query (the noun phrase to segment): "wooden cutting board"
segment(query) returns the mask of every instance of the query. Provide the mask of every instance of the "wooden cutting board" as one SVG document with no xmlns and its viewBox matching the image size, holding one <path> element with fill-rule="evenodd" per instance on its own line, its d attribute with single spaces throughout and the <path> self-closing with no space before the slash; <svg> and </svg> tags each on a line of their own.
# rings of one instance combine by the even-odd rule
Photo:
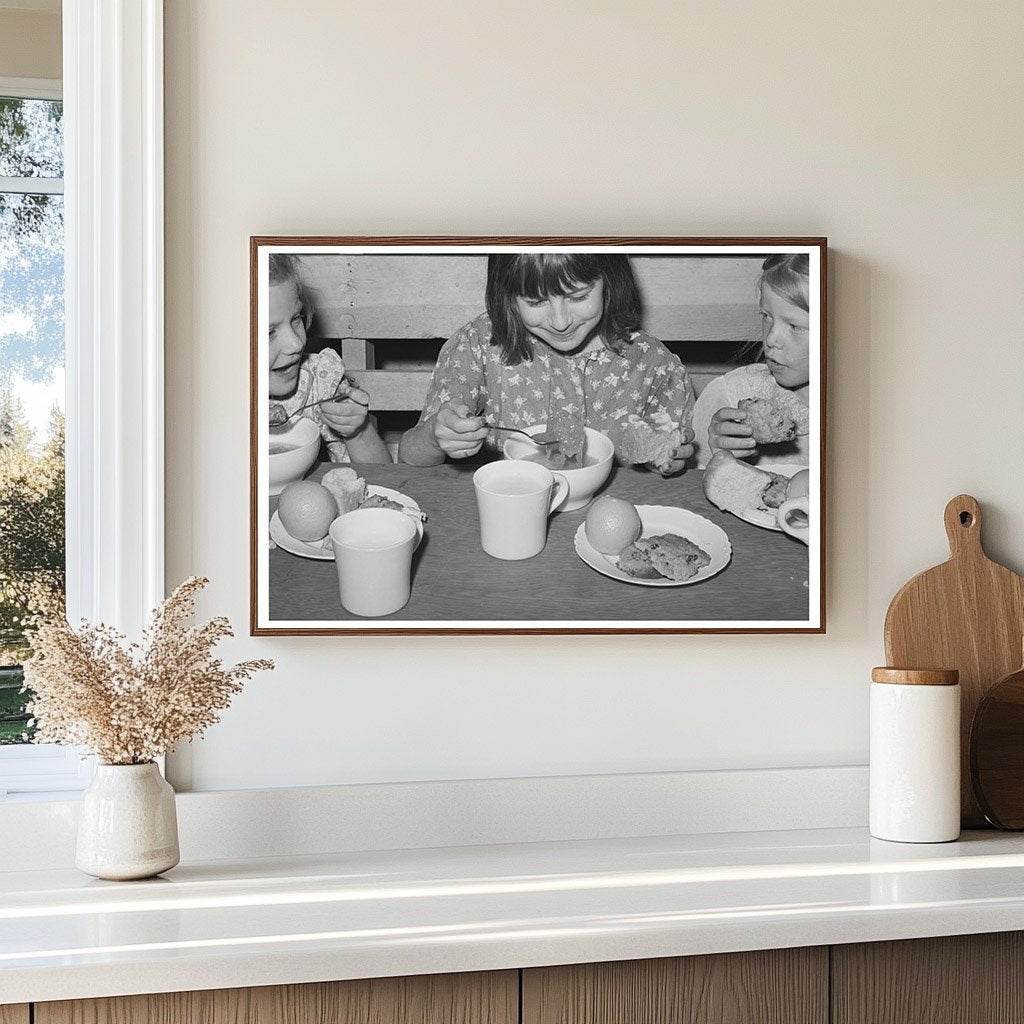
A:
<svg viewBox="0 0 1024 1024">
<path fill-rule="evenodd" d="M 1003 829 L 1024 830 L 1024 666 L 994 684 L 979 702 L 972 724 L 970 755 L 972 789 L 979 806 L 990 823 Z"/>
<path fill-rule="evenodd" d="M 958 668 L 962 693 L 961 728 L 961 814 L 963 827 L 985 827 L 986 821 L 972 791 L 970 776 L 970 732 L 975 710 L 990 686 L 1020 666 L 1021 639 L 1024 634 L 1024 578 L 986 557 L 981 542 L 982 514 L 978 502 L 969 495 L 958 495 L 946 505 L 944 519 L 951 559 L 914 577 L 892 598 L 885 620 L 885 647 L 888 666 L 899 668 Z"/>
</svg>

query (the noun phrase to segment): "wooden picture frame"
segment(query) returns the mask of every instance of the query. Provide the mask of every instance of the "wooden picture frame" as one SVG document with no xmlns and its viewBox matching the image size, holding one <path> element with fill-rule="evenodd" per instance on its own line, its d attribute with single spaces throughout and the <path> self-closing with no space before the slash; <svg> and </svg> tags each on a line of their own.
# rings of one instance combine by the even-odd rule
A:
<svg viewBox="0 0 1024 1024">
<path fill-rule="evenodd" d="M 255 236 L 250 239 L 250 628 L 253 635 L 825 633 L 826 241 L 820 237 L 319 237 Z M 440 437 L 429 424 L 412 433 L 424 404 L 473 394 L 461 415 L 486 414 L 489 434 L 481 453 L 430 466 L 351 461 L 372 492 L 427 513 L 423 541 L 413 557 L 411 595 L 404 608 L 386 615 L 353 615 L 342 606 L 331 540 L 300 542 L 283 527 L 270 486 L 280 489 L 291 454 L 271 453 L 271 418 L 292 414 L 284 431 L 321 410 L 318 441 L 309 423 L 301 424 L 315 462 L 298 476 L 320 481 L 339 451 L 338 419 L 369 395 L 369 419 L 389 451 L 418 459 Z M 551 514 L 543 551 L 525 560 L 494 558 L 482 551 L 473 475 L 482 463 L 502 456 L 495 417 L 537 420 L 530 407 L 549 409 L 551 420 L 583 407 L 585 420 L 613 439 L 617 457 L 601 489 L 639 507 L 645 535 L 675 533 L 707 546 L 710 560 L 689 582 L 665 577 L 684 574 L 670 541 L 652 570 L 650 552 L 639 555 L 654 580 L 622 579 L 616 561 L 593 550 L 584 510 Z M 714 453 L 706 434 L 729 446 L 741 420 L 793 440 L 758 443 L 755 459 L 718 457 L 712 475 L 690 463 L 678 476 L 619 463 L 624 425 L 632 414 L 670 430 L 670 409 L 683 409 L 677 354 L 698 397 L 696 423 L 706 423 L 710 407 L 744 394 L 767 401 L 738 417 L 727 410 L 702 430 L 701 461 Z M 523 326 L 536 358 L 524 361 L 493 344 L 484 306 L 488 256 L 528 258 L 536 255 L 567 254 L 555 267 L 616 267 L 573 293 L 505 301 Z M 611 349 L 601 340 L 630 286 L 621 285 L 623 265 L 640 293 L 640 321 Z M 726 512 L 703 493 L 710 480 L 714 502 L 736 505 L 733 484 L 751 463 L 772 476 L 753 508 Z M 342 364 L 350 402 L 299 408 L 333 384 Z M 780 530 L 774 504 L 807 491 L 786 522 L 804 528 L 801 540 Z M 376 450 L 371 429 L 364 425 L 342 448 L 353 451 Z M 301 488 L 286 495 L 287 518 L 297 532 L 295 507 Z M 376 575 L 362 587 L 380 598 L 384 585 Z M 326 520 L 324 506 L 311 514 L 315 533 Z M 282 357 L 286 332 L 295 351 Z"/>
</svg>

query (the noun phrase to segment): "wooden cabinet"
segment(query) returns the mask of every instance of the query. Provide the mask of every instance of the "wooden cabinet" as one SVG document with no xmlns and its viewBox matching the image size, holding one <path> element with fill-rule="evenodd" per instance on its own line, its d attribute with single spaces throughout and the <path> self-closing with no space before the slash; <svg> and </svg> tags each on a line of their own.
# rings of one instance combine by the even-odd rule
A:
<svg viewBox="0 0 1024 1024">
<path fill-rule="evenodd" d="M 523 972 L 522 1024 L 755 1024 L 828 1024 L 828 948 L 818 947 L 531 969 Z"/>
<path fill-rule="evenodd" d="M 360 981 L 278 986 L 41 1003 L 35 1005 L 34 1024 L 518 1024 L 518 971 L 494 972 L 380 979 Z"/>
<path fill-rule="evenodd" d="M 1024 934 L 1015 932 L 832 946 L 831 980 L 833 1024 L 995 1024 L 1012 1024 L 1024 1021 Z"/>
<path fill-rule="evenodd" d="M 1011 1024 L 1024 1021 L 1024 933 L 993 934 L 552 967 L 531 969 L 179 993 L 35 1004 L 33 1017 L 28 1006 L 0 1006 L 0 1024 L 141 1024 L 695 1024 Z"/>
</svg>

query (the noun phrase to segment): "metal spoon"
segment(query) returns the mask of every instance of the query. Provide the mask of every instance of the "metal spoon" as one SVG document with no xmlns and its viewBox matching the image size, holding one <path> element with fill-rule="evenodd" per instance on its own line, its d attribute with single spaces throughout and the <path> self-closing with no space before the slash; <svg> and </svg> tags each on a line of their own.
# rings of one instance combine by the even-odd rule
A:
<svg viewBox="0 0 1024 1024">
<path fill-rule="evenodd" d="M 495 430 L 521 434 L 531 442 L 539 446 L 554 445 L 560 443 L 560 439 L 550 431 L 546 430 L 536 434 L 531 434 L 524 430 L 519 428 L 515 428 L 488 423 L 487 426 L 491 429 Z"/>
<path fill-rule="evenodd" d="M 342 400 L 347 398 L 355 404 L 368 408 L 368 403 L 360 402 L 351 397 L 351 389 L 343 393 L 339 390 L 334 396 L 308 403 L 298 408 L 289 414 L 281 403 L 271 402 L 269 410 L 269 427 L 281 427 L 301 411 L 317 405 Z"/>
</svg>

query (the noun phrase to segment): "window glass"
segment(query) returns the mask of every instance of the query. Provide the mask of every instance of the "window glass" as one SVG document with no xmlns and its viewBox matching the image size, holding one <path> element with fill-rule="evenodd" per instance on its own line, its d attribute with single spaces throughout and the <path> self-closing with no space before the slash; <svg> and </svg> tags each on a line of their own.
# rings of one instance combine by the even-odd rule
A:
<svg viewBox="0 0 1024 1024">
<path fill-rule="evenodd" d="M 63 294 L 64 206 L 59 182 L 48 183 L 45 192 L 40 179 L 62 175 L 60 102 L 0 98 L 0 744 L 22 743 L 31 738 L 31 727 L 23 706 L 30 695 L 22 693 L 21 663 L 32 651 L 25 618 L 43 607 L 63 604 L 65 572 L 64 477 L 64 353 Z"/>
<path fill-rule="evenodd" d="M 63 151 L 62 104 L 57 101 L 0 97 L 0 177 L 28 177 L 63 178 Z"/>
</svg>

